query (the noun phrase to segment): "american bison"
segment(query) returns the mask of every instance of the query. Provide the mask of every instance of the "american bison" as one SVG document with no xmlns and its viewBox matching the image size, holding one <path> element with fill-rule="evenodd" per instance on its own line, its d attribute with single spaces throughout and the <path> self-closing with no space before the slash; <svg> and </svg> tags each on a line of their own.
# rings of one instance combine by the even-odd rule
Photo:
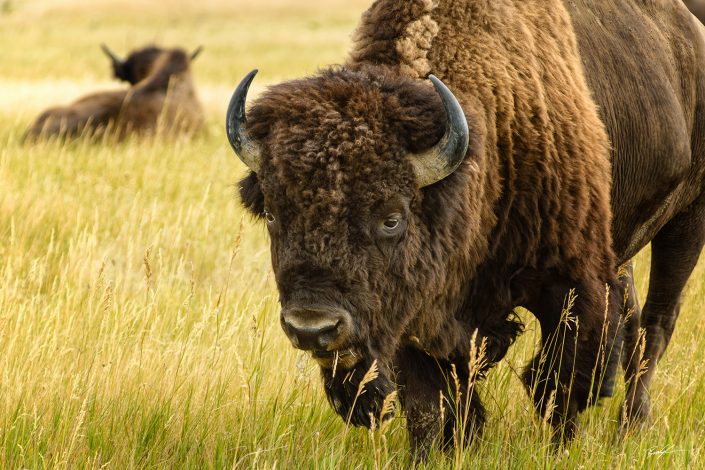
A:
<svg viewBox="0 0 705 470">
<path fill-rule="evenodd" d="M 165 49 L 152 46 L 133 51 L 124 61 L 103 45 L 102 49 L 111 59 L 115 77 L 130 84 L 130 89 L 100 92 L 87 95 L 67 106 L 53 107 L 43 112 L 27 131 L 26 138 L 32 140 L 42 137 L 76 137 L 83 134 L 98 136 L 112 133 L 120 139 L 130 133 L 150 133 L 159 129 L 171 132 L 191 132 L 199 128 L 203 121 L 203 112 L 195 92 L 190 71 L 190 62 L 200 53 L 201 47 L 189 55 L 181 49 Z"/>
<path fill-rule="evenodd" d="M 520 305 L 534 314 L 541 326 L 542 346 L 522 376 L 537 411 L 555 426 L 557 439 L 573 437 L 578 413 L 612 392 L 620 356 L 629 386 L 624 425 L 649 416 L 648 387 L 673 330 L 682 291 L 705 241 L 705 114 L 705 43 L 703 30 L 681 2 L 645 2 L 641 0 L 377 0 L 362 17 L 348 61 L 308 77 L 271 86 L 245 114 L 246 94 L 255 72 L 244 78 L 233 94 L 225 121 L 230 144 L 251 171 L 239 184 L 244 206 L 266 222 L 271 240 L 271 258 L 281 302 L 281 326 L 295 347 L 310 351 L 321 367 L 325 391 L 334 409 L 351 424 L 368 426 L 382 417 L 384 398 L 396 389 L 406 413 L 413 453 L 421 459 L 438 436 L 441 445 L 453 443 L 454 429 L 465 429 L 467 443 L 484 422 L 483 407 L 474 381 L 503 357 L 523 327 L 513 312 Z M 652 282 L 642 311 L 631 280 L 617 273 L 646 244 L 652 242 Z M 645 357 L 638 357 L 639 328 L 645 330 Z M 458 406 L 455 381 L 460 382 L 462 406 Z"/>
</svg>

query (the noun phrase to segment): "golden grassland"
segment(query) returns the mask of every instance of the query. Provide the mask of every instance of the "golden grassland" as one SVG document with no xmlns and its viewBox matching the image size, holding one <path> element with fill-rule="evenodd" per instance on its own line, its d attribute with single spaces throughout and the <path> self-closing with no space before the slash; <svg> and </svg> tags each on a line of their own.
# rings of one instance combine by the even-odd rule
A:
<svg viewBox="0 0 705 470">
<path fill-rule="evenodd" d="M 360 0 L 159 1 L 155 0 L 0 1 L 0 239 L 0 468 L 407 468 L 408 458 L 403 416 L 377 432 L 349 428 L 328 408 L 314 362 L 291 347 L 279 328 L 277 296 L 270 268 L 266 230 L 247 217 L 235 198 L 235 184 L 245 170 L 228 148 L 221 121 L 230 92 L 245 72 L 260 67 L 256 92 L 268 83 L 305 74 L 343 59 L 355 22 L 368 3 Z M 617 417 L 623 392 L 582 416 L 580 436 L 563 451 L 551 447 L 546 425 L 534 414 L 517 376 L 538 342 L 537 326 L 527 315 L 527 332 L 481 386 L 490 417 L 484 436 L 466 450 L 431 456 L 428 468 L 702 468 L 705 431 L 705 325 L 700 314 L 705 294 L 703 266 L 698 267 L 685 295 L 683 313 L 653 389 L 654 419 L 646 428 L 617 440 Z M 49 104 L 63 103 L 97 87 L 118 87 L 110 81 L 108 65 L 97 46 L 104 41 L 120 52 L 151 42 L 188 47 L 206 46 L 193 68 L 208 114 L 208 128 L 195 138 L 131 140 L 116 144 L 88 142 L 20 144 L 21 134 L 38 111 Z M 642 297 L 647 287 L 648 251 L 637 258 L 637 279 Z"/>
</svg>

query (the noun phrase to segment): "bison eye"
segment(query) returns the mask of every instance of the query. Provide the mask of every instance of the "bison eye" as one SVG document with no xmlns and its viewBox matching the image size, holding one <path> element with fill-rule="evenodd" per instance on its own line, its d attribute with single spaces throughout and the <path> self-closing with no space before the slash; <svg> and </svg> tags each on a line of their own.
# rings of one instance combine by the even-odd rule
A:
<svg viewBox="0 0 705 470">
<path fill-rule="evenodd" d="M 389 215 L 381 221 L 379 228 L 380 234 L 384 236 L 394 236 L 400 233 L 404 228 L 404 219 L 402 215 L 398 213 L 394 213 Z"/>
<path fill-rule="evenodd" d="M 389 218 L 384 221 L 384 226 L 386 230 L 394 230 L 399 226 L 400 222 L 401 221 L 397 218 Z"/>
<path fill-rule="evenodd" d="M 268 225 L 270 225 L 274 223 L 276 219 L 275 218 L 273 214 L 266 209 L 264 211 L 264 215 Z"/>
</svg>

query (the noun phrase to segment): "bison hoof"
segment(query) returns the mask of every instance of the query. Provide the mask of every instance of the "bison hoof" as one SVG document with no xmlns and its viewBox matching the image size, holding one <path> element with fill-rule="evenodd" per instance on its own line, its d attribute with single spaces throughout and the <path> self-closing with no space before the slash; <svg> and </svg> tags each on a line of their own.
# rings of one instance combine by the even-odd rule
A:
<svg viewBox="0 0 705 470">
<path fill-rule="evenodd" d="M 635 396 L 633 400 L 627 400 L 621 407 L 619 416 L 620 422 L 620 430 L 623 435 L 632 429 L 633 429 L 649 422 L 651 418 L 651 407 L 650 398 L 645 394 L 640 394 L 642 395 Z"/>
</svg>

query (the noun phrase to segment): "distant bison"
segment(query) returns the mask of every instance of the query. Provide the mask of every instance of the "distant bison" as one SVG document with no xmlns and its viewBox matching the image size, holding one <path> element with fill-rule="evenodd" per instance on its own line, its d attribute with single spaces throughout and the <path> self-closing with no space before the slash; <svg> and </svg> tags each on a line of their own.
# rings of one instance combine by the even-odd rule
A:
<svg viewBox="0 0 705 470">
<path fill-rule="evenodd" d="M 624 330 L 626 342 L 622 359 L 629 385 L 625 413 L 628 422 L 644 419 L 650 411 L 648 390 L 655 366 L 667 346 L 678 314 L 680 295 L 705 241 L 705 44 L 703 29 L 680 1 L 599 0 L 377 0 L 363 16 L 349 61 L 310 77 L 271 86 L 245 114 L 246 93 L 255 73 L 249 74 L 234 92 L 227 115 L 227 134 L 234 150 L 251 171 L 239 187 L 244 206 L 265 221 L 271 238 L 271 257 L 281 304 L 281 326 L 295 347 L 311 352 L 321 366 L 325 391 L 334 409 L 351 424 L 368 426 L 386 416 L 385 397 L 398 389 L 415 455 L 422 458 L 437 437 L 441 443 L 469 442 L 485 419 L 475 380 L 503 357 L 522 328 L 513 311 L 521 305 L 533 313 L 540 323 L 543 345 L 522 376 L 537 411 L 556 427 L 556 437 L 573 437 L 578 413 L 612 391 Z M 652 241 L 652 272 L 648 296 L 642 313 L 631 280 L 618 276 L 618 269 Z M 645 330 L 645 345 L 638 346 L 640 327 Z"/>
<path fill-rule="evenodd" d="M 195 92 L 190 71 L 190 63 L 200 53 L 201 47 L 189 55 L 181 49 L 164 49 L 152 46 L 134 51 L 123 61 L 103 44 L 102 49 L 111 59 L 115 77 L 130 84 L 130 89 L 100 92 L 87 95 L 67 106 L 54 107 L 43 112 L 32 125 L 25 136 L 30 140 L 49 136 L 74 137 L 84 134 L 91 135 L 111 134 L 121 138 L 130 133 L 150 133 L 159 129 L 169 132 L 191 132 L 199 128 L 203 121 L 203 112 Z"/>
</svg>

